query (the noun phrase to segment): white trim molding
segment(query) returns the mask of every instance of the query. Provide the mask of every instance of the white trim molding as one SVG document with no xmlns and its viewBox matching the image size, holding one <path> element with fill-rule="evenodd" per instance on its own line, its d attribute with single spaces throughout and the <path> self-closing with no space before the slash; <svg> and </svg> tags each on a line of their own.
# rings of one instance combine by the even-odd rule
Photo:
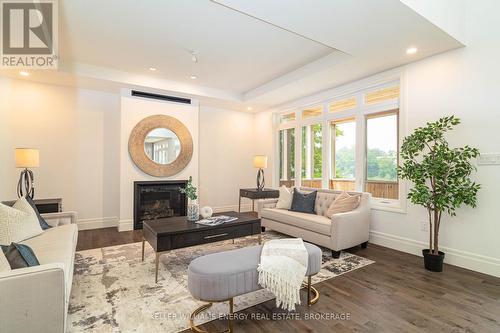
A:
<svg viewBox="0 0 500 333">
<path fill-rule="evenodd" d="M 99 218 L 83 219 L 79 219 L 77 222 L 78 229 L 81 230 L 99 229 L 101 228 L 116 227 L 118 224 L 118 217 L 101 217 Z"/>
<path fill-rule="evenodd" d="M 500 277 L 500 259 L 494 258 L 452 248 L 440 246 L 440 250 L 446 253 L 444 262 L 448 264 L 468 269 L 490 275 Z M 370 242 L 379 245 L 400 251 L 416 255 L 421 257 L 422 255 L 421 250 L 428 247 L 425 242 L 415 240 L 394 235 L 372 230 L 370 233 Z"/>
</svg>

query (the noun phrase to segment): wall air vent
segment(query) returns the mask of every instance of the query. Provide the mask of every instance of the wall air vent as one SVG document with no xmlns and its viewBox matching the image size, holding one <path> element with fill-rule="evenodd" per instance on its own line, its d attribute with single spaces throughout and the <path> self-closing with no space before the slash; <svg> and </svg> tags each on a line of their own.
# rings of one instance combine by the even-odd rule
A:
<svg viewBox="0 0 500 333">
<path fill-rule="evenodd" d="M 185 104 L 191 104 L 191 99 L 178 97 L 174 96 L 164 95 L 146 92 L 134 90 L 131 91 L 131 96 L 145 98 L 159 100 L 178 103 Z"/>
</svg>

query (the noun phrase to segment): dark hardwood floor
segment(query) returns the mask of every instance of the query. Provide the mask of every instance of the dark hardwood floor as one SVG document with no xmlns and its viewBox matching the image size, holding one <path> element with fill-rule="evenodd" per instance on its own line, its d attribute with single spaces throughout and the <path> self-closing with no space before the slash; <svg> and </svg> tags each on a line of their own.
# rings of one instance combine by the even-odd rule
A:
<svg viewBox="0 0 500 333">
<path fill-rule="evenodd" d="M 285 320 L 268 320 L 287 314 L 276 308 L 274 300 L 269 301 L 239 312 L 235 324 L 235 332 L 481 332 L 500 332 L 500 279 L 446 264 L 443 273 L 432 273 L 423 269 L 422 258 L 375 245 L 369 244 L 367 249 L 355 248 L 348 251 L 376 261 L 376 263 L 315 285 L 321 294 L 319 301 L 311 307 L 299 306 L 296 317 Z M 141 241 L 141 231 L 118 232 L 115 228 L 97 230 L 79 231 L 78 250 L 136 242 Z M 202 326 L 203 329 L 220 330 L 226 327 L 225 321 L 217 320 Z"/>
</svg>

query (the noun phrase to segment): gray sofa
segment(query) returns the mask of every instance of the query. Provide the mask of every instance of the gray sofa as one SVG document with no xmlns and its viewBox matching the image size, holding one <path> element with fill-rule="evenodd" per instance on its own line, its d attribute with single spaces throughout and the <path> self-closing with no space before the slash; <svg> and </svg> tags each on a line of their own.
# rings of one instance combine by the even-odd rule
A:
<svg viewBox="0 0 500 333">
<path fill-rule="evenodd" d="M 0 332 L 5 333 L 15 333 L 19 332 L 28 333 L 35 332 L 60 333 L 65 331 L 66 320 L 72 283 L 74 262 L 78 233 L 76 222 L 77 217 L 75 212 L 42 214 L 49 225 L 54 226 L 37 236 L 19 243 L 31 246 L 41 265 L 0 272 Z"/>
<path fill-rule="evenodd" d="M 258 201 L 258 210 L 262 226 L 293 237 L 299 237 L 306 241 L 328 248 L 332 250 L 332 256 L 338 258 L 341 250 L 359 245 L 366 246 L 369 239 L 370 217 L 371 211 L 369 203 L 371 194 L 363 192 L 349 192 L 347 193 L 361 195 L 359 206 L 354 210 L 346 213 L 334 214 L 331 219 L 326 216 L 327 211 L 330 205 L 341 191 L 322 189 L 300 188 L 302 192 L 318 191 L 315 206 L 315 214 L 300 213 L 276 208 L 277 199 L 266 199 Z"/>
</svg>

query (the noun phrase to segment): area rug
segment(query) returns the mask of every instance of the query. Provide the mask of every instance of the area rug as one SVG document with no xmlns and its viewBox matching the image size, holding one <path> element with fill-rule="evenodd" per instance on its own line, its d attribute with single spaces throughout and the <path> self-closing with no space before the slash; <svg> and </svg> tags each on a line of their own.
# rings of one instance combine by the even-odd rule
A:
<svg viewBox="0 0 500 333">
<path fill-rule="evenodd" d="M 137 243 L 76 252 L 74 276 L 66 332 L 178 332 L 188 328 L 189 314 L 203 303 L 192 298 L 187 289 L 187 266 L 195 258 L 206 254 L 255 245 L 257 241 L 256 237 L 247 237 L 235 240 L 235 244 L 230 240 L 171 251 L 161 256 L 158 283 L 154 282 L 155 254 L 151 247 L 146 243 L 145 261 L 141 262 L 141 243 Z M 332 259 L 330 250 L 323 248 L 322 269 L 312 280 L 314 284 L 354 270 L 373 263 L 373 261 L 343 251 L 339 259 Z M 266 289 L 234 298 L 235 312 L 275 298 Z M 227 303 L 217 303 L 204 315 L 197 318 L 197 325 L 222 316 L 228 312 Z M 263 241 L 287 237 L 270 231 L 263 234 Z"/>
</svg>

